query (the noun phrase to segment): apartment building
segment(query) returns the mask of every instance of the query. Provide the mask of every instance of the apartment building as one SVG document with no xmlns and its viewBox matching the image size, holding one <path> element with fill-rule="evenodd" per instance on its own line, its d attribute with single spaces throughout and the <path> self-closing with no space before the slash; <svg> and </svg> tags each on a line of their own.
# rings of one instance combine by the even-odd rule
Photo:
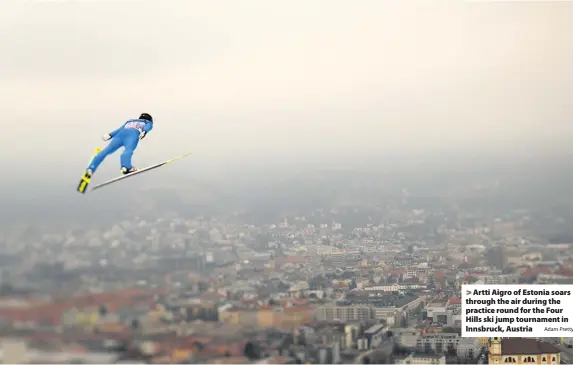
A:
<svg viewBox="0 0 573 365">
<path fill-rule="evenodd" d="M 459 341 L 461 337 L 456 333 L 424 333 L 418 338 L 417 343 L 417 350 L 423 352 L 427 353 L 432 352 L 437 354 L 441 354 L 448 351 L 456 350 Z"/>
<path fill-rule="evenodd" d="M 350 305 L 346 306 L 332 305 L 324 305 L 316 309 L 316 319 L 320 321 L 339 321 L 343 322 L 354 321 L 363 321 L 373 318 L 373 309 L 371 306 L 359 305 Z"/>
</svg>

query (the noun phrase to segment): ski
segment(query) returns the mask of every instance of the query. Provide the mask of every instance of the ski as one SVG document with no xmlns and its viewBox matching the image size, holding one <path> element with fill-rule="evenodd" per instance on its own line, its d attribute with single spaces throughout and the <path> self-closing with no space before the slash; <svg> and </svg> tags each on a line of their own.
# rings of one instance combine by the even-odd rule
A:
<svg viewBox="0 0 573 365">
<path fill-rule="evenodd" d="M 141 173 L 149 171 L 174 162 L 190 155 L 191 152 L 185 154 L 169 160 L 149 166 L 121 176 L 111 179 L 99 184 L 94 186 L 90 191 L 96 190 L 103 187 L 113 183 L 133 176 Z"/>
<path fill-rule="evenodd" d="M 91 181 L 91 177 L 89 176 L 84 172 L 76 190 L 80 193 L 84 194 Z M 99 153 L 102 151 L 102 148 L 96 148 L 92 157 L 92 159 Z"/>
</svg>

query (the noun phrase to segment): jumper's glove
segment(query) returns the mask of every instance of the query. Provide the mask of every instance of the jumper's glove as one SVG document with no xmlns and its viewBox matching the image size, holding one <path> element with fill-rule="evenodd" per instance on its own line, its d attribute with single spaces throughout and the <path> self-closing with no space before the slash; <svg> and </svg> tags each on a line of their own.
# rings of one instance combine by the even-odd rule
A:
<svg viewBox="0 0 573 365">
<path fill-rule="evenodd" d="M 147 134 L 147 132 L 145 131 L 141 131 L 139 135 L 139 138 L 140 140 L 144 138 Z"/>
<path fill-rule="evenodd" d="M 102 140 L 105 141 L 107 141 L 111 139 L 112 138 L 109 134 L 105 134 L 107 135 L 102 136 Z"/>
</svg>

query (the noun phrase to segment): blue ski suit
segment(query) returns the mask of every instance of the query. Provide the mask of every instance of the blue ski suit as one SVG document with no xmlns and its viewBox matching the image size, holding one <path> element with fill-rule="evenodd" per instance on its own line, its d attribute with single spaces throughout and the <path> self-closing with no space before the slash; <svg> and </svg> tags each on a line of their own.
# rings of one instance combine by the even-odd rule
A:
<svg viewBox="0 0 573 365">
<path fill-rule="evenodd" d="M 120 127 L 108 134 L 111 138 L 111 139 L 108 145 L 99 153 L 94 157 L 88 167 L 94 174 L 99 166 L 107 156 L 117 151 L 120 147 L 124 147 L 124 150 L 120 158 L 121 167 L 124 167 L 128 169 L 132 169 L 132 157 L 134 152 L 138 145 L 140 138 L 141 132 L 149 133 L 153 127 L 153 123 L 149 121 L 141 119 L 132 119 L 134 120 L 129 120 Z"/>
</svg>

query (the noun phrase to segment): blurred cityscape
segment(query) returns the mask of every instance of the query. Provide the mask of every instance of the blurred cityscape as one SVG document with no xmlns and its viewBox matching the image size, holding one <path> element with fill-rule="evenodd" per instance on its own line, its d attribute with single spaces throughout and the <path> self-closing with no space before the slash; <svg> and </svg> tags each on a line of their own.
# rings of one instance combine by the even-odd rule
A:
<svg viewBox="0 0 573 365">
<path fill-rule="evenodd" d="M 287 214 L 273 222 L 253 224 L 249 211 L 207 216 L 164 210 L 149 210 L 140 216 L 126 218 L 114 224 L 50 230 L 49 225 L 22 224 L 4 228 L 1 233 L 0 311 L 1 341 L 0 356 L 3 363 L 291 363 L 396 363 L 401 364 L 491 363 L 570 364 L 573 356 L 570 339 L 550 338 L 529 339 L 462 338 L 460 291 L 462 284 L 573 283 L 573 236 L 549 234 L 539 227 L 562 227 L 571 216 L 560 210 L 509 209 L 505 212 L 462 203 L 450 196 L 428 200 L 403 191 L 390 198 L 378 199 L 379 203 L 318 207 Z M 488 188 L 474 187 L 467 192 L 474 202 L 486 199 Z"/>
</svg>

